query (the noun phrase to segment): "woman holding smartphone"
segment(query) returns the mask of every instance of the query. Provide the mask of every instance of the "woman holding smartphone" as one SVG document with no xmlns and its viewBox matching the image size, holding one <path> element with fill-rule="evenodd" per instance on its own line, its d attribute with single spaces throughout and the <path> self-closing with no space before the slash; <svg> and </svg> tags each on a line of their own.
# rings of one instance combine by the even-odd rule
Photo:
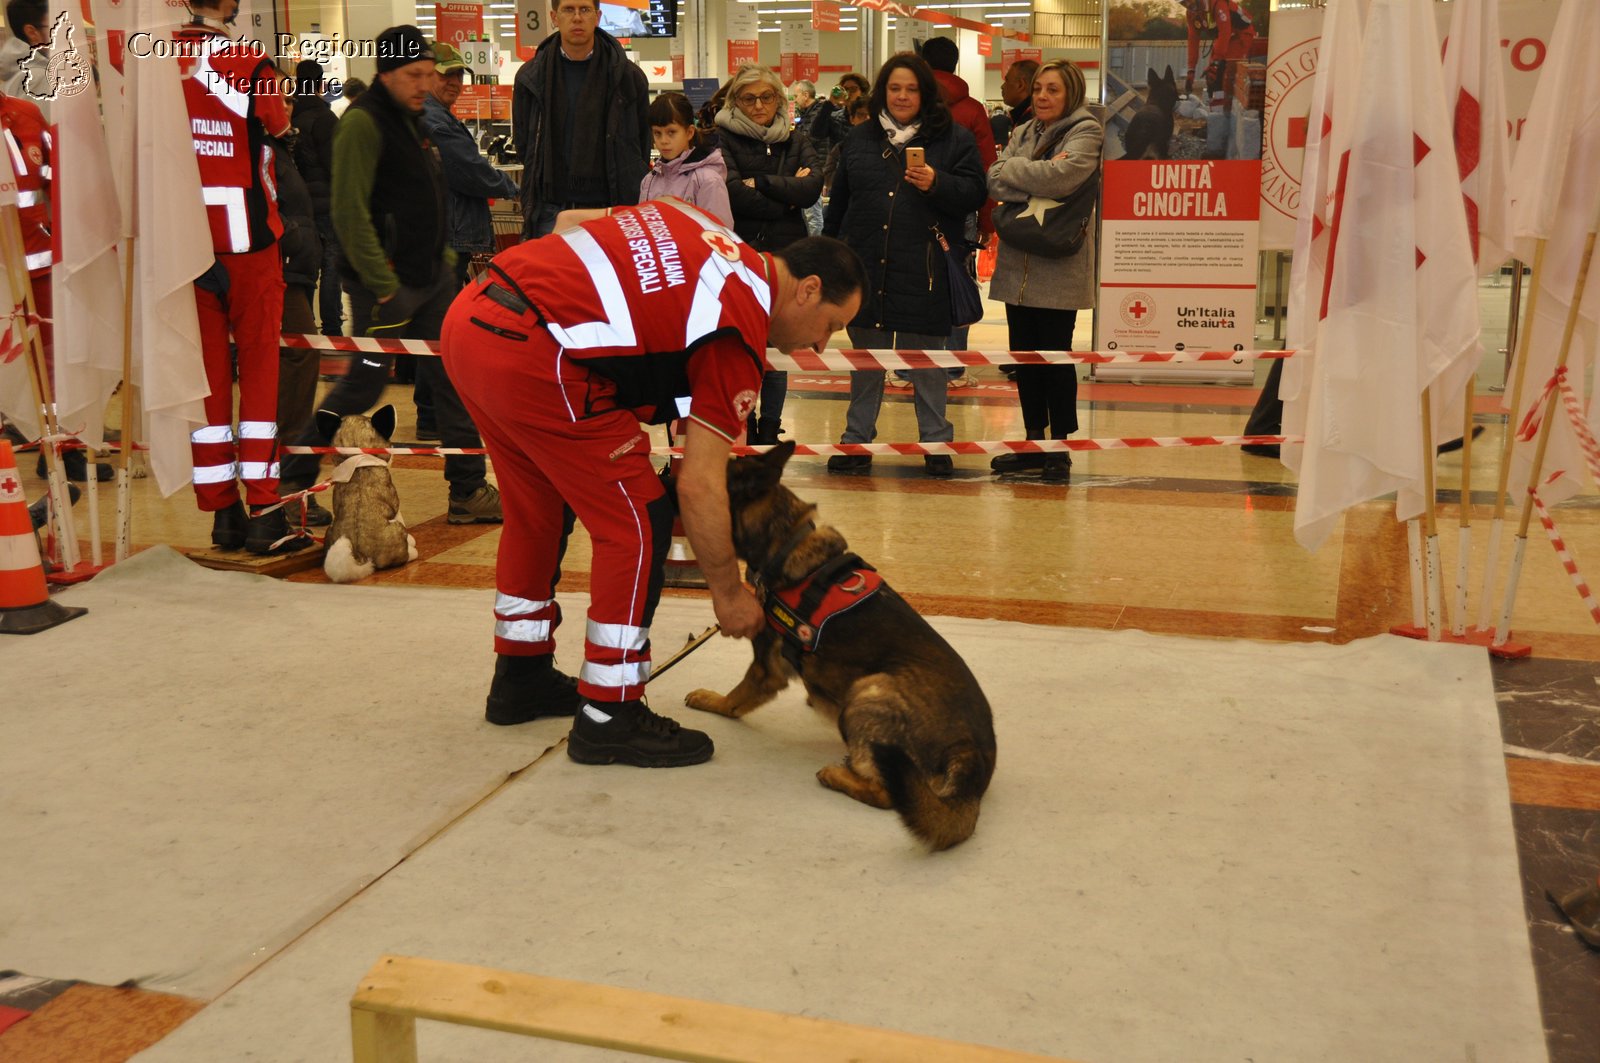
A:
<svg viewBox="0 0 1600 1063">
<path fill-rule="evenodd" d="M 952 326 L 948 273 L 939 239 L 960 241 L 967 214 L 980 208 L 988 195 L 975 140 L 969 131 L 953 123 L 930 68 L 918 57 L 905 52 L 890 58 L 879 72 L 868 101 L 869 120 L 852 128 L 843 142 L 824 221 L 823 234 L 843 239 L 865 262 L 869 279 L 859 314 L 847 329 L 851 345 L 862 348 L 944 349 Z M 944 369 L 910 370 L 920 442 L 949 442 L 954 430 L 945 415 L 948 376 Z M 851 394 L 842 443 L 872 442 L 886 382 L 882 370 L 851 373 Z M 856 471 L 870 468 L 871 456 L 836 455 L 828 460 L 829 471 Z M 927 475 L 947 477 L 954 471 L 949 455 L 931 455 L 924 458 Z"/>
</svg>

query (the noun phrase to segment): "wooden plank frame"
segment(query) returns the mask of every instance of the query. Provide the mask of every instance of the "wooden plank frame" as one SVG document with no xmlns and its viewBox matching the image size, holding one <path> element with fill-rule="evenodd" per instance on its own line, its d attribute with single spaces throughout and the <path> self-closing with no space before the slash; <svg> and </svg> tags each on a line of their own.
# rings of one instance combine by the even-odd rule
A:
<svg viewBox="0 0 1600 1063">
<path fill-rule="evenodd" d="M 825 1020 L 587 983 L 426 959 L 384 955 L 366 975 L 350 1002 L 355 1063 L 417 1063 L 416 1019 L 427 1019 L 696 1063 L 1037 1063 L 1049 1057 Z"/>
</svg>

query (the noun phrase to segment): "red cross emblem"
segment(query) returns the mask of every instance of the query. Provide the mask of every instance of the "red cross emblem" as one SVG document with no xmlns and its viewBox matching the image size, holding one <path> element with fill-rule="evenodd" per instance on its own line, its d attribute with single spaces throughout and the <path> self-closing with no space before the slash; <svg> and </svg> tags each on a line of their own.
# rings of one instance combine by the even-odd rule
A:
<svg viewBox="0 0 1600 1063">
<path fill-rule="evenodd" d="M 1144 305 L 1141 301 L 1136 301 L 1128 307 L 1128 312 L 1132 314 L 1136 320 L 1142 319 L 1145 314 L 1149 312 L 1149 308 Z"/>
<path fill-rule="evenodd" d="M 738 244 L 721 231 L 709 230 L 703 230 L 701 237 L 718 255 L 729 261 L 733 261 L 739 258 Z"/>
<path fill-rule="evenodd" d="M 9 500 L 14 496 L 20 496 L 20 481 L 14 476 L 8 473 L 0 481 L 0 497 Z"/>
</svg>

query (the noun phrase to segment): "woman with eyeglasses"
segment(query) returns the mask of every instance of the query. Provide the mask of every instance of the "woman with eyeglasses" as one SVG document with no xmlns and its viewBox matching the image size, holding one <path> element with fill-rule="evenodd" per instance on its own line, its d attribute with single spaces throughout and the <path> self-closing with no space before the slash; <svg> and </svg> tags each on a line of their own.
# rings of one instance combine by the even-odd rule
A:
<svg viewBox="0 0 1600 1063">
<path fill-rule="evenodd" d="M 848 328 L 850 343 L 859 348 L 945 349 L 953 325 L 949 278 L 941 238 L 954 249 L 963 238 L 966 216 L 983 205 L 987 197 L 984 173 L 973 134 L 952 120 L 931 69 L 920 57 L 905 53 L 891 57 L 878 74 L 868 102 L 869 120 L 852 128 L 844 140 L 822 231 L 845 241 L 866 263 L 869 280 L 858 315 Z M 950 442 L 954 429 L 945 415 L 948 377 L 944 368 L 909 370 L 920 442 Z M 874 439 L 886 378 L 880 371 L 852 372 L 850 401 L 841 443 L 868 443 Z M 836 455 L 828 460 L 829 471 L 865 470 L 872 463 L 869 455 Z M 924 460 L 927 475 L 946 478 L 954 472 L 949 455 L 928 455 Z"/>
<path fill-rule="evenodd" d="M 714 117 L 720 133 L 719 145 L 727 171 L 727 185 L 735 232 L 747 243 L 763 252 L 775 252 L 808 235 L 804 211 L 819 199 L 823 183 L 820 164 L 812 138 L 795 132 L 783 83 L 769 67 L 751 66 L 740 70 L 729 83 L 724 107 Z M 753 414 L 747 437 L 755 445 L 777 444 L 787 387 L 786 372 L 766 372 L 763 379 L 759 410 Z"/>
</svg>

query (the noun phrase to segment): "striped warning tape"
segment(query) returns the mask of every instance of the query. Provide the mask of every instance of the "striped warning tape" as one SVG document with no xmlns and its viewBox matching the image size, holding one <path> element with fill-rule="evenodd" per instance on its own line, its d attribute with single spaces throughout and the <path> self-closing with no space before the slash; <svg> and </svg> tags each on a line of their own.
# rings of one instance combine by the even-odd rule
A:
<svg viewBox="0 0 1600 1063">
<path fill-rule="evenodd" d="M 1275 435 L 1144 437 L 1026 441 L 977 441 L 853 444 L 796 444 L 795 454 L 810 456 L 857 455 L 898 456 L 953 455 L 977 456 L 1016 453 L 1050 453 L 1180 447 L 1303 444 L 1303 437 Z M 280 451 L 292 454 L 331 454 L 346 455 L 369 454 L 411 456 L 483 455 L 488 453 L 486 448 L 409 447 L 384 448 L 352 448 L 285 446 Z M 682 447 L 651 447 L 651 456 L 682 455 Z M 736 455 L 765 453 L 770 447 L 734 446 L 731 451 Z"/>
<path fill-rule="evenodd" d="M 845 349 L 828 349 L 821 352 L 801 351 L 790 353 L 768 351 L 770 368 L 782 371 L 829 371 L 954 368 L 990 365 L 1121 364 L 1216 362 L 1287 358 L 1297 354 L 1297 350 L 1186 350 L 1020 351 Z M 352 337 L 328 337 L 315 334 L 284 334 L 279 338 L 282 346 L 348 354 L 360 353 L 438 355 L 438 341 Z"/>
<path fill-rule="evenodd" d="M 1547 533 L 1563 566 L 1567 572 L 1587 609 L 1596 623 L 1600 625 L 1600 605 L 1579 570 L 1573 557 L 1560 534 L 1549 511 L 1536 490 L 1530 489 L 1530 493 L 1540 521 Z"/>
</svg>

